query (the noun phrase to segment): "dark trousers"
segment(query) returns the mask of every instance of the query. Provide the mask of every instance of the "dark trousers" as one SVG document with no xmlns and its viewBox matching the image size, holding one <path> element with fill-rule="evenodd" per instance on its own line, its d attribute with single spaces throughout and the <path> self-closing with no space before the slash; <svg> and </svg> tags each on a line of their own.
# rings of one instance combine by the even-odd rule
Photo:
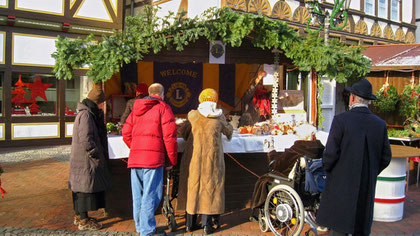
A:
<svg viewBox="0 0 420 236">
<path fill-rule="evenodd" d="M 350 234 L 339 232 L 332 229 L 329 230 L 329 235 L 332 236 L 349 236 Z"/>
<path fill-rule="evenodd" d="M 193 215 L 186 213 L 186 227 L 193 228 L 196 224 L 197 226 L 197 217 L 196 213 L 195 215 Z"/>
<path fill-rule="evenodd" d="M 221 215 L 210 215 L 202 214 L 201 217 L 201 226 L 203 227 L 207 225 L 208 226 L 212 226 L 213 222 L 212 223 L 213 218 L 219 220 L 220 216 Z M 196 224 L 197 226 L 197 215 L 195 214 L 193 215 L 186 213 L 186 227 L 188 227 L 193 228 Z"/>
</svg>

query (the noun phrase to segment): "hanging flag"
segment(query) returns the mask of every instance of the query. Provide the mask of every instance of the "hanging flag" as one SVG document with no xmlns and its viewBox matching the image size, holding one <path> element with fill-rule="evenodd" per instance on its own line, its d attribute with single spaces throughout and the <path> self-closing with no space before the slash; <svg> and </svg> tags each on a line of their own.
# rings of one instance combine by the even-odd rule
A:
<svg viewBox="0 0 420 236">
<path fill-rule="evenodd" d="M 251 71 L 251 65 L 247 64 L 227 64 L 223 65 L 207 63 L 191 63 L 187 64 L 173 63 L 145 62 L 143 61 L 138 63 L 137 74 L 138 72 L 138 83 L 145 83 L 149 85 L 156 82 L 162 84 L 165 88 L 165 94 L 170 97 L 165 96 L 165 101 L 170 104 L 175 114 L 186 114 L 193 109 L 197 109 L 198 105 L 198 96 L 201 91 L 206 88 L 211 88 L 216 90 L 219 95 L 219 104 L 229 109 L 232 109 L 239 104 L 239 100 L 249 87 L 249 78 Z M 235 96 L 238 101 L 235 102 Z M 170 89 L 172 91 L 168 94 Z"/>
<path fill-rule="evenodd" d="M 203 81 L 202 82 L 203 74 L 203 67 L 202 63 L 190 63 L 186 64 L 174 63 L 161 63 L 155 62 L 153 67 L 154 71 L 154 82 L 162 84 L 165 89 L 165 100 L 171 107 L 174 114 L 186 114 L 193 109 L 197 109 L 198 105 L 198 96 L 202 89 Z"/>
</svg>

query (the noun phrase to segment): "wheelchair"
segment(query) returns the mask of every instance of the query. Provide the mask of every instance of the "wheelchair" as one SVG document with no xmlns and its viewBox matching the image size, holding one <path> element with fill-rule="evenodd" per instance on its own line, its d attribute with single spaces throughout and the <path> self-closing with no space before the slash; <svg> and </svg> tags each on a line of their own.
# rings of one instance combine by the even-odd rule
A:
<svg viewBox="0 0 420 236">
<path fill-rule="evenodd" d="M 288 175 L 288 177 L 269 168 L 267 176 L 273 179 L 267 183 L 268 193 L 264 203 L 258 210 L 258 220 L 259 226 L 262 232 L 268 232 L 269 229 L 276 235 L 289 235 L 296 236 L 301 234 L 305 223 L 309 224 L 310 228 L 303 234 L 308 235 L 318 235 L 317 230 L 318 226 L 315 221 L 315 216 L 319 207 L 320 199 L 320 195 L 322 190 L 309 192 L 305 190 L 305 182 L 306 168 L 315 161 L 321 162 L 321 159 L 312 159 L 305 156 L 297 159 L 292 170 Z M 319 178 L 326 178 L 325 174 L 323 171 Z"/>
<path fill-rule="evenodd" d="M 178 193 L 179 175 L 179 164 L 172 169 L 166 172 L 166 185 L 164 185 L 165 188 L 165 192 L 163 197 L 162 214 L 167 221 L 167 225 L 170 232 L 175 232 L 177 229 L 177 223 L 175 219 L 175 211 L 172 205 L 172 201 L 177 198 Z M 171 182 L 171 178 L 172 180 L 172 185 Z M 172 188 L 169 187 L 172 186 Z"/>
</svg>

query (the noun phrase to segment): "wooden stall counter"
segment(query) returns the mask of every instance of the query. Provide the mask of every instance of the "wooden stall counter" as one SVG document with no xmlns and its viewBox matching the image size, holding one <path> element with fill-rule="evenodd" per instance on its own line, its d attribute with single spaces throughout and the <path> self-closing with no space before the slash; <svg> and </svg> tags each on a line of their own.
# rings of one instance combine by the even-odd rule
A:
<svg viewBox="0 0 420 236">
<path fill-rule="evenodd" d="M 262 135 L 240 134 L 235 132 L 232 138 L 229 142 L 224 135 L 222 136 L 224 152 L 228 153 L 244 166 L 253 172 L 260 176 L 264 174 L 268 171 L 267 147 L 264 143 L 273 141 L 276 151 L 282 152 L 287 148 L 291 147 L 298 138 L 296 135 Z M 122 136 L 116 135 L 108 135 L 108 149 L 110 157 L 110 168 L 114 183 L 113 188 L 107 196 L 108 212 L 120 216 L 127 216 L 131 217 L 132 206 L 130 180 L 130 171 L 127 167 L 126 161 L 129 154 L 129 149 L 123 141 Z M 225 199 L 226 203 L 226 211 L 245 208 L 249 202 L 252 196 L 254 186 L 258 178 L 238 165 L 235 161 L 225 154 L 225 167 L 226 171 L 225 182 L 226 193 Z M 178 138 L 178 162 L 180 164 L 185 142 L 182 138 Z M 325 145 L 328 133 L 321 131 L 317 133 L 317 137 Z M 118 203 L 118 207 L 114 204 Z"/>
</svg>

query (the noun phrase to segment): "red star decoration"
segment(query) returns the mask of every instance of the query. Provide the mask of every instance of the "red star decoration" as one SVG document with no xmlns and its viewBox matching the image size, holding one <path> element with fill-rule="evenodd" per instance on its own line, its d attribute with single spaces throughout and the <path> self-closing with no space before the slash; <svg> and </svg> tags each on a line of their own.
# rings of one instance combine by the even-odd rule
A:
<svg viewBox="0 0 420 236">
<path fill-rule="evenodd" d="M 29 88 L 32 91 L 30 99 L 31 102 L 34 102 L 36 97 L 38 97 L 38 96 L 42 98 L 46 101 L 48 101 L 45 94 L 45 90 L 53 85 L 52 83 L 42 83 L 41 79 L 38 75 L 34 83 L 27 83 L 25 86 Z"/>
</svg>

